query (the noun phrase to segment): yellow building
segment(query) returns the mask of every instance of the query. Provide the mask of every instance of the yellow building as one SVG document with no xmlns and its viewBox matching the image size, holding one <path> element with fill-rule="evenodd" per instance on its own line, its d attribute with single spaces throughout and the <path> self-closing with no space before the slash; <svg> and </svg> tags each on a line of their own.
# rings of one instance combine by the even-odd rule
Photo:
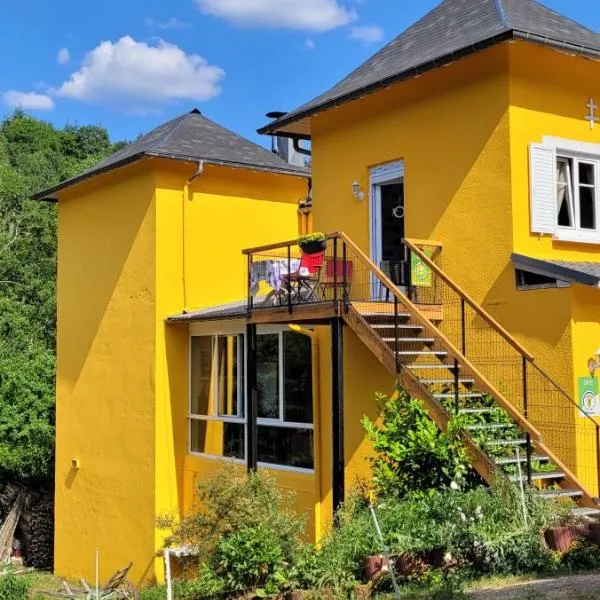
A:
<svg viewBox="0 0 600 600">
<path fill-rule="evenodd" d="M 261 133 L 311 141 L 314 229 L 345 234 L 330 237 L 324 261 L 325 277 L 335 272 L 334 263 L 346 268 L 322 293 L 315 325 L 334 318 L 333 338 L 344 345 L 344 371 L 334 384 L 346 393 L 320 398 L 322 416 L 344 403 L 343 428 L 333 428 L 334 465 L 322 463 L 324 493 L 334 485 L 335 500 L 343 496 L 344 485 L 364 472 L 365 443 L 357 419 L 373 410 L 373 392 L 393 389 L 388 373 L 425 402 L 441 426 L 456 409 L 477 415 L 480 422 L 470 427 L 473 463 L 488 481 L 496 471 L 522 464 L 524 478 L 547 494 L 575 497 L 583 512 L 595 510 L 599 487 L 600 443 L 598 385 L 594 373 L 600 339 L 600 261 L 600 111 L 600 35 L 530 0 L 446 0 L 328 91 L 263 128 Z M 260 295 L 250 302 L 250 323 L 286 318 L 263 306 Z M 308 322 L 309 303 L 292 289 L 294 318 Z M 512 428 L 493 417 L 499 407 L 511 414 Z M 248 252 L 253 261 L 263 260 L 266 250 Z M 286 244 L 270 251 L 285 258 Z M 328 340 L 329 328 L 319 334 Z"/>
<path fill-rule="evenodd" d="M 375 392 L 392 393 L 396 382 L 422 400 L 442 428 L 456 410 L 474 416 L 465 436 L 475 469 L 488 481 L 507 468 L 522 465 L 522 477 L 545 494 L 574 497 L 582 513 L 595 512 L 600 480 L 600 412 L 595 371 L 600 335 L 600 185 L 600 36 L 530 0 L 446 0 L 333 88 L 260 130 L 264 133 L 312 143 L 312 215 L 297 215 L 297 201 L 307 196 L 306 173 L 241 140 L 214 134 L 215 125 L 194 114 L 164 125 L 85 175 L 43 195 L 59 201 L 58 346 L 56 564 L 61 575 L 90 574 L 95 546 L 102 548 L 105 573 L 133 558 L 138 579 L 160 576 L 161 566 L 154 556 L 163 541 L 153 525 L 156 514 L 190 509 L 195 483 L 227 458 L 251 469 L 270 469 L 282 486 L 296 490 L 298 509 L 309 516 L 309 535 L 317 540 L 349 487 L 370 475 L 361 416 L 376 418 Z M 312 227 L 329 233 L 321 248 L 301 248 L 294 240 Z"/>
<path fill-rule="evenodd" d="M 58 203 L 59 238 L 58 259 L 58 325 L 55 571 L 64 576 L 93 578 L 96 547 L 100 549 L 101 578 L 134 560 L 133 580 L 152 579 L 163 571 L 154 553 L 162 547 L 161 533 L 155 529 L 155 517 L 186 506 L 183 499 L 191 500 L 194 473 L 199 472 L 198 462 L 188 451 L 188 332 L 165 326 L 165 318 L 186 309 L 238 301 L 245 286 L 243 247 L 299 235 L 298 201 L 308 195 L 307 169 L 290 165 L 276 155 L 236 135 L 194 111 L 162 125 L 82 175 L 38 196 Z"/>
</svg>

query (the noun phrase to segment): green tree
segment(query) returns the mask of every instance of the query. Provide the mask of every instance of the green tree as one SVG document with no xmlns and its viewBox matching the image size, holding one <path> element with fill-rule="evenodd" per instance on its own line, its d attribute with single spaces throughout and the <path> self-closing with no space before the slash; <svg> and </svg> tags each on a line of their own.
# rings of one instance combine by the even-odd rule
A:
<svg viewBox="0 0 600 600">
<path fill-rule="evenodd" d="M 17 111 L 0 123 L 0 478 L 50 479 L 53 471 L 56 320 L 56 247 L 57 213 L 55 205 L 31 200 L 34 193 L 76 175 L 113 151 L 107 131 L 100 127 L 68 125 L 61 129 Z"/>
</svg>

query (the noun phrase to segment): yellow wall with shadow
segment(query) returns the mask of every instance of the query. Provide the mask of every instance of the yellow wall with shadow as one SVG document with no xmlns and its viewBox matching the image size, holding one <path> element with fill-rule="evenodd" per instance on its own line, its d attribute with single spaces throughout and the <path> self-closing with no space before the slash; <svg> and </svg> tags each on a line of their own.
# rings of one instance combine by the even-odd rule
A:
<svg viewBox="0 0 600 600">
<path fill-rule="evenodd" d="M 163 565 L 158 555 L 166 532 L 156 529 L 155 516 L 182 510 L 186 486 L 189 336 L 187 327 L 166 327 L 165 318 L 187 310 L 244 299 L 246 275 L 243 248 L 298 236 L 297 202 L 307 194 L 307 179 L 206 165 L 203 175 L 189 183 L 198 166 L 169 160 L 149 159 L 87 181 L 59 194 L 56 516 L 55 562 L 57 575 L 93 580 L 96 546 L 101 549 L 101 579 L 133 560 L 132 581 L 162 579 Z M 72 470 L 71 460 L 79 460 L 80 469 Z"/>
</svg>

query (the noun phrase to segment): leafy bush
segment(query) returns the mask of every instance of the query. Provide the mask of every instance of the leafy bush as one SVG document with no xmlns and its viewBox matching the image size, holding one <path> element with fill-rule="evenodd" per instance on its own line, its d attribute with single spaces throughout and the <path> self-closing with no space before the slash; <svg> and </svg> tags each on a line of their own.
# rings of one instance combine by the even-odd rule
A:
<svg viewBox="0 0 600 600">
<path fill-rule="evenodd" d="M 323 242 L 326 238 L 325 234 L 321 232 L 315 232 L 313 233 L 304 235 L 299 237 L 298 242 L 300 245 L 305 244 L 313 242 Z"/>
<path fill-rule="evenodd" d="M 172 535 L 168 542 L 180 545 L 188 545 L 198 550 L 201 566 L 198 579 L 186 593 L 193 593 L 200 597 L 211 597 L 224 591 L 235 592 L 256 589 L 261 593 L 273 593 L 284 587 L 289 578 L 288 573 L 292 566 L 303 554 L 305 546 L 300 538 L 305 526 L 305 519 L 297 516 L 293 510 L 294 494 L 280 490 L 272 476 L 263 472 L 247 474 L 232 464 L 228 464 L 198 486 L 198 505 L 194 512 L 177 524 L 172 518 L 160 518 L 160 526 L 172 528 Z"/>
<path fill-rule="evenodd" d="M 573 572 L 587 570 L 595 570 L 600 569 L 600 546 L 588 540 L 583 539 L 578 541 L 572 546 L 570 550 L 563 555 L 560 563 L 569 570 Z"/>
<path fill-rule="evenodd" d="M 412 398 L 401 389 L 391 398 L 378 394 L 377 400 L 381 413 L 381 425 L 377 425 L 366 416 L 362 422 L 377 455 L 371 461 L 374 487 L 377 494 L 386 498 L 394 497 L 399 498 L 418 491 L 440 490 L 446 488 L 465 489 L 478 480 L 471 467 L 461 434 L 465 424 L 462 415 L 452 418 L 445 432 L 440 431 L 436 424 L 431 420 L 421 401 Z"/>
<path fill-rule="evenodd" d="M 27 598 L 28 585 L 26 581 L 11 574 L 0 576 L 0 598 L 3 600 L 26 600 Z"/>
</svg>

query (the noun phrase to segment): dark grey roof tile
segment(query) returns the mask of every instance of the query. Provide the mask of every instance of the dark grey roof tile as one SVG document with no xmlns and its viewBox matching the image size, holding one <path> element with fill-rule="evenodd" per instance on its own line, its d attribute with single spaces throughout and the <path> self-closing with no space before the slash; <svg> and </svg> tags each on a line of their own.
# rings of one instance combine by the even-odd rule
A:
<svg viewBox="0 0 600 600">
<path fill-rule="evenodd" d="M 161 125 L 77 176 L 36 195 L 36 199 L 47 198 L 60 190 L 80 181 L 145 157 L 162 157 L 188 161 L 202 160 L 211 163 L 293 175 L 308 176 L 309 170 L 289 164 L 277 155 L 206 118 L 199 111 L 194 110 Z"/>
<path fill-rule="evenodd" d="M 560 45 L 587 49 L 592 52 L 600 52 L 600 36 L 589 29 L 532 0 L 446 0 L 439 5 L 326 92 L 261 129 L 260 133 L 271 133 L 282 129 L 289 124 L 338 104 L 346 102 L 436 65 L 441 64 L 507 39 L 529 37 L 538 41 L 552 41 Z"/>
</svg>

